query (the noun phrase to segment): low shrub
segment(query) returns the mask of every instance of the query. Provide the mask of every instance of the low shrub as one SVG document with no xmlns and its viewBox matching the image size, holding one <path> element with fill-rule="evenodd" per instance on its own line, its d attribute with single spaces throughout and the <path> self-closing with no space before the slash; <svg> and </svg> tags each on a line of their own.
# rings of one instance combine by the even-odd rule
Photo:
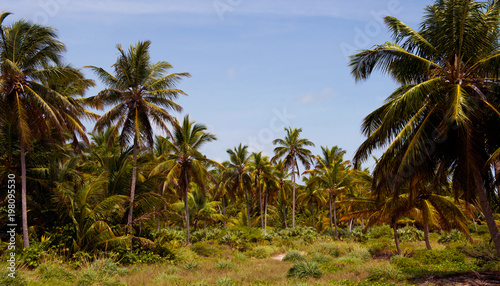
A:
<svg viewBox="0 0 500 286">
<path fill-rule="evenodd" d="M 288 270 L 287 277 L 306 278 L 311 277 L 316 278 L 320 278 L 323 274 L 318 265 L 316 262 L 299 262 L 295 264 Z"/>
<path fill-rule="evenodd" d="M 184 248 L 180 248 L 175 251 L 174 250 L 175 258 L 175 262 L 180 264 L 195 260 L 198 257 L 195 252 L 194 252 L 190 249 L 186 247 L 182 247 Z"/>
<path fill-rule="evenodd" d="M 443 244 L 452 242 L 465 241 L 466 241 L 467 238 L 466 237 L 463 233 L 455 229 L 454 229 L 450 231 L 450 232 L 442 234 L 438 239 L 438 243 L 442 243 Z"/>
<path fill-rule="evenodd" d="M 193 271 L 191 270 L 196 270 L 200 268 L 199 264 L 195 261 L 190 261 L 186 263 L 185 263 L 183 267 L 183 269 Z"/>
<path fill-rule="evenodd" d="M 47 262 L 40 264 L 40 265 L 37 269 L 37 271 L 43 280 L 49 280 L 53 279 L 60 280 L 69 280 L 74 278 L 75 276 L 70 272 L 59 264 L 54 262 Z"/>
<path fill-rule="evenodd" d="M 407 257 L 400 255 L 396 255 L 392 257 L 391 256 L 390 262 L 393 266 L 394 265 L 399 268 L 404 269 L 409 269 L 417 267 L 421 266 L 420 265 L 419 261 L 416 260 L 412 258 Z"/>
<path fill-rule="evenodd" d="M 338 257 L 340 254 L 339 247 L 332 243 L 321 243 L 319 244 L 318 244 L 311 250 L 315 253 L 321 254 L 328 255 L 332 257 Z"/>
<path fill-rule="evenodd" d="M 116 280 L 116 276 L 126 275 L 131 271 L 125 268 L 121 268 L 113 261 L 109 259 L 98 259 L 91 264 L 89 268 L 84 268 L 80 273 L 77 283 L 78 286 L 91 285 L 97 285 L 101 284 L 108 285 L 120 285 L 120 283 Z"/>
<path fill-rule="evenodd" d="M 217 248 L 214 247 L 206 243 L 196 243 L 191 245 L 191 250 L 193 251 L 200 256 L 208 257 L 211 256 L 215 255 L 217 252 Z"/>
<path fill-rule="evenodd" d="M 393 235 L 393 230 L 389 225 L 383 224 L 385 225 L 371 227 L 368 231 L 367 233 L 367 237 L 370 239 L 387 238 L 391 238 L 395 235 Z"/>
<path fill-rule="evenodd" d="M 286 253 L 287 254 L 283 257 L 283 261 L 289 261 L 296 262 L 305 261 L 306 259 L 305 255 L 301 252 L 296 250 L 291 250 Z"/>
<path fill-rule="evenodd" d="M 276 251 L 275 250 L 272 246 L 257 246 L 250 251 L 248 252 L 249 256 L 261 259 L 269 258 L 272 253 Z"/>
<path fill-rule="evenodd" d="M 329 256 L 317 253 L 318 254 L 313 255 L 310 261 L 317 262 L 315 263 L 322 264 L 327 264 L 331 262 L 333 260 L 331 256 Z"/>
<path fill-rule="evenodd" d="M 405 278 L 404 274 L 398 269 L 392 266 L 393 265 L 390 265 L 386 266 L 374 268 L 370 268 L 368 271 L 367 281 L 390 282 L 399 282 L 404 280 Z"/>
<path fill-rule="evenodd" d="M 385 250 L 389 249 L 390 247 L 390 243 L 386 241 L 379 241 L 371 244 L 369 246 L 368 250 L 371 255 L 376 255 L 380 253 Z"/>
<path fill-rule="evenodd" d="M 215 266 L 215 269 L 224 270 L 231 270 L 235 269 L 235 268 L 234 264 L 228 261 L 224 260 L 219 260 Z"/>
<path fill-rule="evenodd" d="M 226 277 L 222 277 L 217 280 L 216 283 L 217 286 L 230 286 L 237 285 L 236 281 L 235 281 L 230 278 L 225 276 Z"/>
<path fill-rule="evenodd" d="M 423 265 L 435 265 L 450 262 L 465 262 L 465 255 L 457 250 L 450 250 L 446 249 L 444 250 L 430 250 L 419 253 L 415 255 L 414 259 L 421 263 Z"/>
<path fill-rule="evenodd" d="M 424 239 L 424 235 L 423 231 L 420 230 L 415 227 L 411 226 L 407 226 L 397 230 L 398 237 L 401 243 L 402 242 L 410 242 L 423 241 Z"/>
</svg>

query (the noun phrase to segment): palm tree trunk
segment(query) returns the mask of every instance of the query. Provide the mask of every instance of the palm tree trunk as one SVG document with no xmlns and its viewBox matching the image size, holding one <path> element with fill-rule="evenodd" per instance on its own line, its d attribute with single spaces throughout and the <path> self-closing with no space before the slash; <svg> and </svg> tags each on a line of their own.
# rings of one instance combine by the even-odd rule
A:
<svg viewBox="0 0 500 286">
<path fill-rule="evenodd" d="M 490 234 L 492 240 L 495 246 L 497 254 L 500 258 L 500 233 L 496 225 L 486 192 L 483 180 L 479 170 L 475 169 L 474 171 L 474 177 L 476 188 L 479 198 L 480 203 L 484 217 L 486 221 Z"/>
<path fill-rule="evenodd" d="M 127 226 L 129 227 L 129 231 L 132 227 L 133 215 L 133 206 L 135 195 L 135 190 L 137 174 L 137 147 L 138 141 L 137 143 L 137 138 L 134 139 L 133 154 L 133 163 L 132 178 L 130 194 L 130 201 L 128 217 L 127 222 Z"/>
<path fill-rule="evenodd" d="M 295 193 L 296 189 L 295 182 L 295 158 L 293 159 L 292 172 L 293 186 L 292 203 L 292 228 L 295 228 Z"/>
<path fill-rule="evenodd" d="M 264 214 L 264 230 L 267 230 L 267 217 L 268 201 L 268 191 L 265 192 L 265 197 Z"/>
<path fill-rule="evenodd" d="M 247 210 L 247 215 L 248 227 L 251 228 L 251 224 L 250 211 L 250 205 L 248 193 L 249 192 L 245 191 L 246 202 Z"/>
<path fill-rule="evenodd" d="M 185 211 L 186 231 L 186 239 L 188 246 L 190 242 L 190 228 L 189 215 L 188 198 L 189 184 L 188 175 L 186 171 L 184 171 L 184 193 L 185 207 Z"/>
<path fill-rule="evenodd" d="M 330 226 L 331 232 L 334 232 L 333 224 L 332 211 L 332 195 L 330 191 L 329 194 L 329 210 Z"/>
<path fill-rule="evenodd" d="M 333 200 L 333 213 L 334 219 L 335 233 L 336 239 L 338 242 L 339 238 L 337 223 L 336 206 L 336 204 L 335 199 L 336 201 L 336 195 L 334 195 L 332 196 Z"/>
<path fill-rule="evenodd" d="M 27 211 L 27 191 L 26 172 L 25 149 L 25 143 L 22 137 L 20 141 L 21 169 L 21 185 L 22 189 L 21 194 L 21 202 L 23 237 L 23 248 L 29 247 L 29 236 L 28 232 Z"/>
<path fill-rule="evenodd" d="M 427 211 L 424 210 L 423 213 L 424 235 L 424 239 L 426 244 L 426 246 L 428 250 L 432 250 L 432 248 L 430 244 L 429 237 L 429 224 L 428 222 L 429 216 L 427 212 Z"/>
<path fill-rule="evenodd" d="M 263 211 L 262 196 L 262 192 L 261 187 L 260 180 L 258 180 L 259 196 L 260 212 L 261 224 L 261 228 L 264 229 L 264 224 Z M 256 177 L 259 178 L 259 176 Z"/>
<path fill-rule="evenodd" d="M 316 229 L 315 222 L 314 208 L 314 204 L 312 204 L 312 209 L 311 207 L 312 214 L 312 218 L 313 228 Z"/>
<path fill-rule="evenodd" d="M 224 228 L 226 228 L 226 199 L 224 194 L 222 197 L 222 211 L 223 219 L 222 223 Z"/>
<path fill-rule="evenodd" d="M 398 236 L 397 231 L 397 226 L 396 222 L 393 222 L 393 230 L 395 243 L 398 255 L 399 254 L 401 254 L 401 250 L 400 248 Z"/>
</svg>

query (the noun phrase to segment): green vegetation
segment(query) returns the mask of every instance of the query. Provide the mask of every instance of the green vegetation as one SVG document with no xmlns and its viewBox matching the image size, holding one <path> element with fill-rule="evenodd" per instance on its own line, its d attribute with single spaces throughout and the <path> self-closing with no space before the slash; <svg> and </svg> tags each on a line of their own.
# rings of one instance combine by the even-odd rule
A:
<svg viewBox="0 0 500 286">
<path fill-rule="evenodd" d="M 0 188 L 8 191 L 13 179 L 20 187 L 18 222 L 22 222 L 22 235 L 17 236 L 15 245 L 0 240 L 0 285 L 403 285 L 425 276 L 473 271 L 500 271 L 499 195 L 500 159 L 500 96 L 500 1 L 442 0 L 427 8 L 419 32 L 390 16 L 384 18 L 394 40 L 351 56 L 352 73 L 356 80 L 365 80 L 377 69 L 390 75 L 400 85 L 384 104 L 366 117 L 361 127 L 366 138 L 352 161 L 345 159 L 345 149 L 322 146 L 320 156 L 308 149 L 315 144 L 302 136 L 302 128 L 286 127 L 284 139 L 274 139 L 274 154 L 271 158 L 242 144 L 227 150 L 227 161 L 218 162 L 201 153 L 216 137 L 205 125 L 191 121 L 188 114 L 180 121 L 171 113 L 183 110 L 175 101 L 184 92 L 177 87 L 189 73 L 168 73 L 172 66 L 165 61 L 151 62 L 150 41 L 138 42 L 125 50 L 117 44 L 118 55 L 111 74 L 101 67 L 89 66 L 106 88 L 87 98 L 84 92 L 96 83 L 84 77 L 82 71 L 62 62 L 65 48 L 53 28 L 18 20 L 4 25 L 8 12 L 0 14 Z M 380 147 L 386 148 L 372 172 L 359 165 Z M 1 192 L 0 221 L 9 219 L 9 209 L 5 204 L 13 194 Z M 12 249 L 18 258 L 15 277 L 10 276 L 7 261 Z M 85 119 L 95 120 L 94 130 L 88 134 L 81 122 Z M 88 110 L 109 108 L 102 116 Z M 166 132 L 166 137 L 155 135 L 157 128 Z M 3 223 L 0 231 L 5 234 L 9 227 Z"/>
</svg>

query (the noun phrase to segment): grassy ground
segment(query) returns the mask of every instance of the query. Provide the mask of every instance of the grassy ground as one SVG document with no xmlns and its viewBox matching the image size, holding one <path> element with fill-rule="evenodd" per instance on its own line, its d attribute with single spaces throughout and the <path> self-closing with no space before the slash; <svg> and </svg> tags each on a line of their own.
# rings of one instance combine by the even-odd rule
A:
<svg viewBox="0 0 500 286">
<path fill-rule="evenodd" d="M 216 240 L 211 240 L 186 246 L 179 246 L 174 250 L 175 260 L 147 264 L 137 263 L 126 266 L 117 261 L 104 257 L 78 264 L 63 261 L 56 256 L 47 257 L 43 259 L 38 267 L 29 269 L 26 265 L 17 266 L 17 280 L 8 280 L 6 276 L 6 264 L 1 265 L 0 276 L 0 285 L 298 285 L 411 285 L 411 281 L 416 278 L 430 275 L 471 271 L 500 271 L 500 262 L 492 257 L 492 246 L 484 241 L 484 237 L 476 236 L 474 246 L 462 241 L 438 243 L 439 235 L 433 235 L 431 243 L 434 251 L 426 251 L 424 241 L 402 242 L 403 255 L 395 255 L 395 248 L 390 237 L 385 234 L 369 236 L 359 242 L 351 241 L 335 241 L 328 237 L 319 236 L 305 240 L 301 237 L 277 238 L 270 241 L 240 242 L 243 246 L 235 244 L 223 244 Z M 286 254 L 283 260 L 275 260 L 279 254 Z"/>
</svg>

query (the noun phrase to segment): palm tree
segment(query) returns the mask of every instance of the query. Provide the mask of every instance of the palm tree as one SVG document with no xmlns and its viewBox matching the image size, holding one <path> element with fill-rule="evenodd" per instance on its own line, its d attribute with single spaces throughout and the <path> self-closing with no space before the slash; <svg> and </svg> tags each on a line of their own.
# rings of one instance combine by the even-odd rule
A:
<svg viewBox="0 0 500 286">
<path fill-rule="evenodd" d="M 293 188 L 292 199 L 292 227 L 295 228 L 295 191 L 296 187 L 295 180 L 296 175 L 300 177 L 300 174 L 298 166 L 298 160 L 304 165 L 306 169 L 309 169 L 311 157 L 311 151 L 305 148 L 307 146 L 315 146 L 312 142 L 307 139 L 299 137 L 302 130 L 301 128 L 293 128 L 289 127 L 284 129 L 287 133 L 285 139 L 275 139 L 273 142 L 274 145 L 281 145 L 274 149 L 275 156 L 271 159 L 273 163 L 279 158 L 284 157 L 284 159 L 281 168 L 290 168 L 292 171 Z"/>
<path fill-rule="evenodd" d="M 11 13 L 5 12 L 0 14 L 0 105 L 0 110 L 4 121 L 8 122 L 16 131 L 20 146 L 22 223 L 23 233 L 23 247 L 29 247 L 27 212 L 26 167 L 26 152 L 30 150 L 30 146 L 34 139 L 39 138 L 51 139 L 51 129 L 56 129 L 59 133 L 59 141 L 64 141 L 63 131 L 71 125 L 72 130 L 83 129 L 81 123 L 77 121 L 69 122 L 69 118 L 75 119 L 82 113 L 72 102 L 68 101 L 68 96 L 61 95 L 58 91 L 44 85 L 44 80 L 51 79 L 63 82 L 70 82 L 84 79 L 82 74 L 74 68 L 60 65 L 65 46 L 59 41 L 53 28 L 30 23 L 24 20 L 17 21 L 9 26 L 4 26 L 3 21 Z"/>
<path fill-rule="evenodd" d="M 184 200 L 186 229 L 187 233 L 186 240 L 189 245 L 190 239 L 189 193 L 189 186 L 191 181 L 195 182 L 204 191 L 205 180 L 209 175 L 207 169 L 207 165 L 221 166 L 220 164 L 207 158 L 198 150 L 204 145 L 209 142 L 216 140 L 215 135 L 206 132 L 207 128 L 205 125 L 196 123 L 189 120 L 189 116 L 185 116 L 181 127 L 178 123 L 174 124 L 174 131 L 173 138 L 170 144 L 171 153 L 165 155 L 164 161 L 156 166 L 152 173 L 157 173 L 164 172 L 167 176 L 167 181 L 175 181 L 181 191 L 181 196 Z"/>
<path fill-rule="evenodd" d="M 227 149 L 226 153 L 228 153 L 230 157 L 230 161 L 223 163 L 228 171 L 227 173 L 228 179 L 232 184 L 232 188 L 236 193 L 240 193 L 244 198 L 246 202 L 247 216 L 248 227 L 251 227 L 251 207 L 250 203 L 251 193 L 251 184 L 252 180 L 249 173 L 250 157 L 247 150 L 248 146 L 247 145 L 243 146 L 240 143 L 239 146 L 232 149 Z"/>
<path fill-rule="evenodd" d="M 143 42 L 139 41 L 136 45 L 131 45 L 128 51 L 124 51 L 118 43 L 117 48 L 120 54 L 114 66 L 114 76 L 100 67 L 89 66 L 108 88 L 101 91 L 89 100 L 95 107 L 114 106 L 96 122 L 94 130 L 98 132 L 116 123 L 116 127 L 111 135 L 110 141 L 120 132 L 119 140 L 121 145 L 125 146 L 131 139 L 133 147 L 133 159 L 132 180 L 130 188 L 130 204 L 127 222 L 128 227 L 132 229 L 133 212 L 137 175 L 137 157 L 138 149 L 145 144 L 153 146 L 154 142 L 153 135 L 154 125 L 169 133 L 166 123 L 175 124 L 175 119 L 169 114 L 168 110 L 181 111 L 181 107 L 172 101 L 185 92 L 174 87 L 184 77 L 188 77 L 189 73 L 180 73 L 166 74 L 172 67 L 169 63 L 162 61 L 155 63 L 151 63 L 149 48 L 152 42 L 148 41 Z"/>
<path fill-rule="evenodd" d="M 297 197 L 297 201 L 306 205 L 310 205 L 311 209 L 312 221 L 312 225 L 316 230 L 315 215 L 315 211 L 314 213 L 315 205 L 318 208 L 327 202 L 323 193 L 323 189 L 319 187 L 312 183 L 315 179 L 313 175 L 309 177 L 303 177 L 303 180 L 306 186 L 302 188 L 302 190 Z"/>
<path fill-rule="evenodd" d="M 349 166 L 349 161 L 343 161 L 343 155 L 347 152 L 336 146 L 330 148 L 321 146 L 323 157 L 316 156 L 316 164 L 315 169 L 309 170 L 305 172 L 313 175 L 309 185 L 318 185 L 328 191 L 329 200 L 328 198 L 330 224 L 330 228 L 332 232 L 334 231 L 336 239 L 339 240 L 337 225 L 337 221 L 336 200 L 340 191 L 349 188 L 352 171 Z"/>
<path fill-rule="evenodd" d="M 260 212 L 261 224 L 261 228 L 264 229 L 265 227 L 264 222 L 263 199 L 262 188 L 262 184 L 261 180 L 264 179 L 261 177 L 269 177 L 271 174 L 271 168 L 272 168 L 267 156 L 262 156 L 262 152 L 257 153 L 252 153 L 251 158 L 252 156 L 251 168 L 255 183 L 258 190 L 259 202 Z"/>
<path fill-rule="evenodd" d="M 393 183 L 390 187 L 397 196 L 401 184 L 418 168 L 450 171 L 455 194 L 463 193 L 465 198 L 470 202 L 478 195 L 482 210 L 498 255 L 500 255 L 500 233 L 495 223 L 487 193 L 492 191 L 491 170 L 487 164 L 490 156 L 500 145 L 496 129 L 500 122 L 499 105 L 496 90 L 500 72 L 500 49 L 498 45 L 500 26 L 500 1 L 481 2 L 468 0 L 443 0 L 427 7 L 420 31 L 416 31 L 394 17 L 385 17 L 385 21 L 396 43 L 388 42 L 352 56 L 351 61 L 352 73 L 357 81 L 367 79 L 376 68 L 393 77 L 400 85 L 382 106 L 367 116 L 363 122 L 363 133 L 368 137 L 355 154 L 355 164 L 364 160 L 377 148 L 388 146 L 374 172 L 375 178 L 385 177 Z"/>
</svg>

